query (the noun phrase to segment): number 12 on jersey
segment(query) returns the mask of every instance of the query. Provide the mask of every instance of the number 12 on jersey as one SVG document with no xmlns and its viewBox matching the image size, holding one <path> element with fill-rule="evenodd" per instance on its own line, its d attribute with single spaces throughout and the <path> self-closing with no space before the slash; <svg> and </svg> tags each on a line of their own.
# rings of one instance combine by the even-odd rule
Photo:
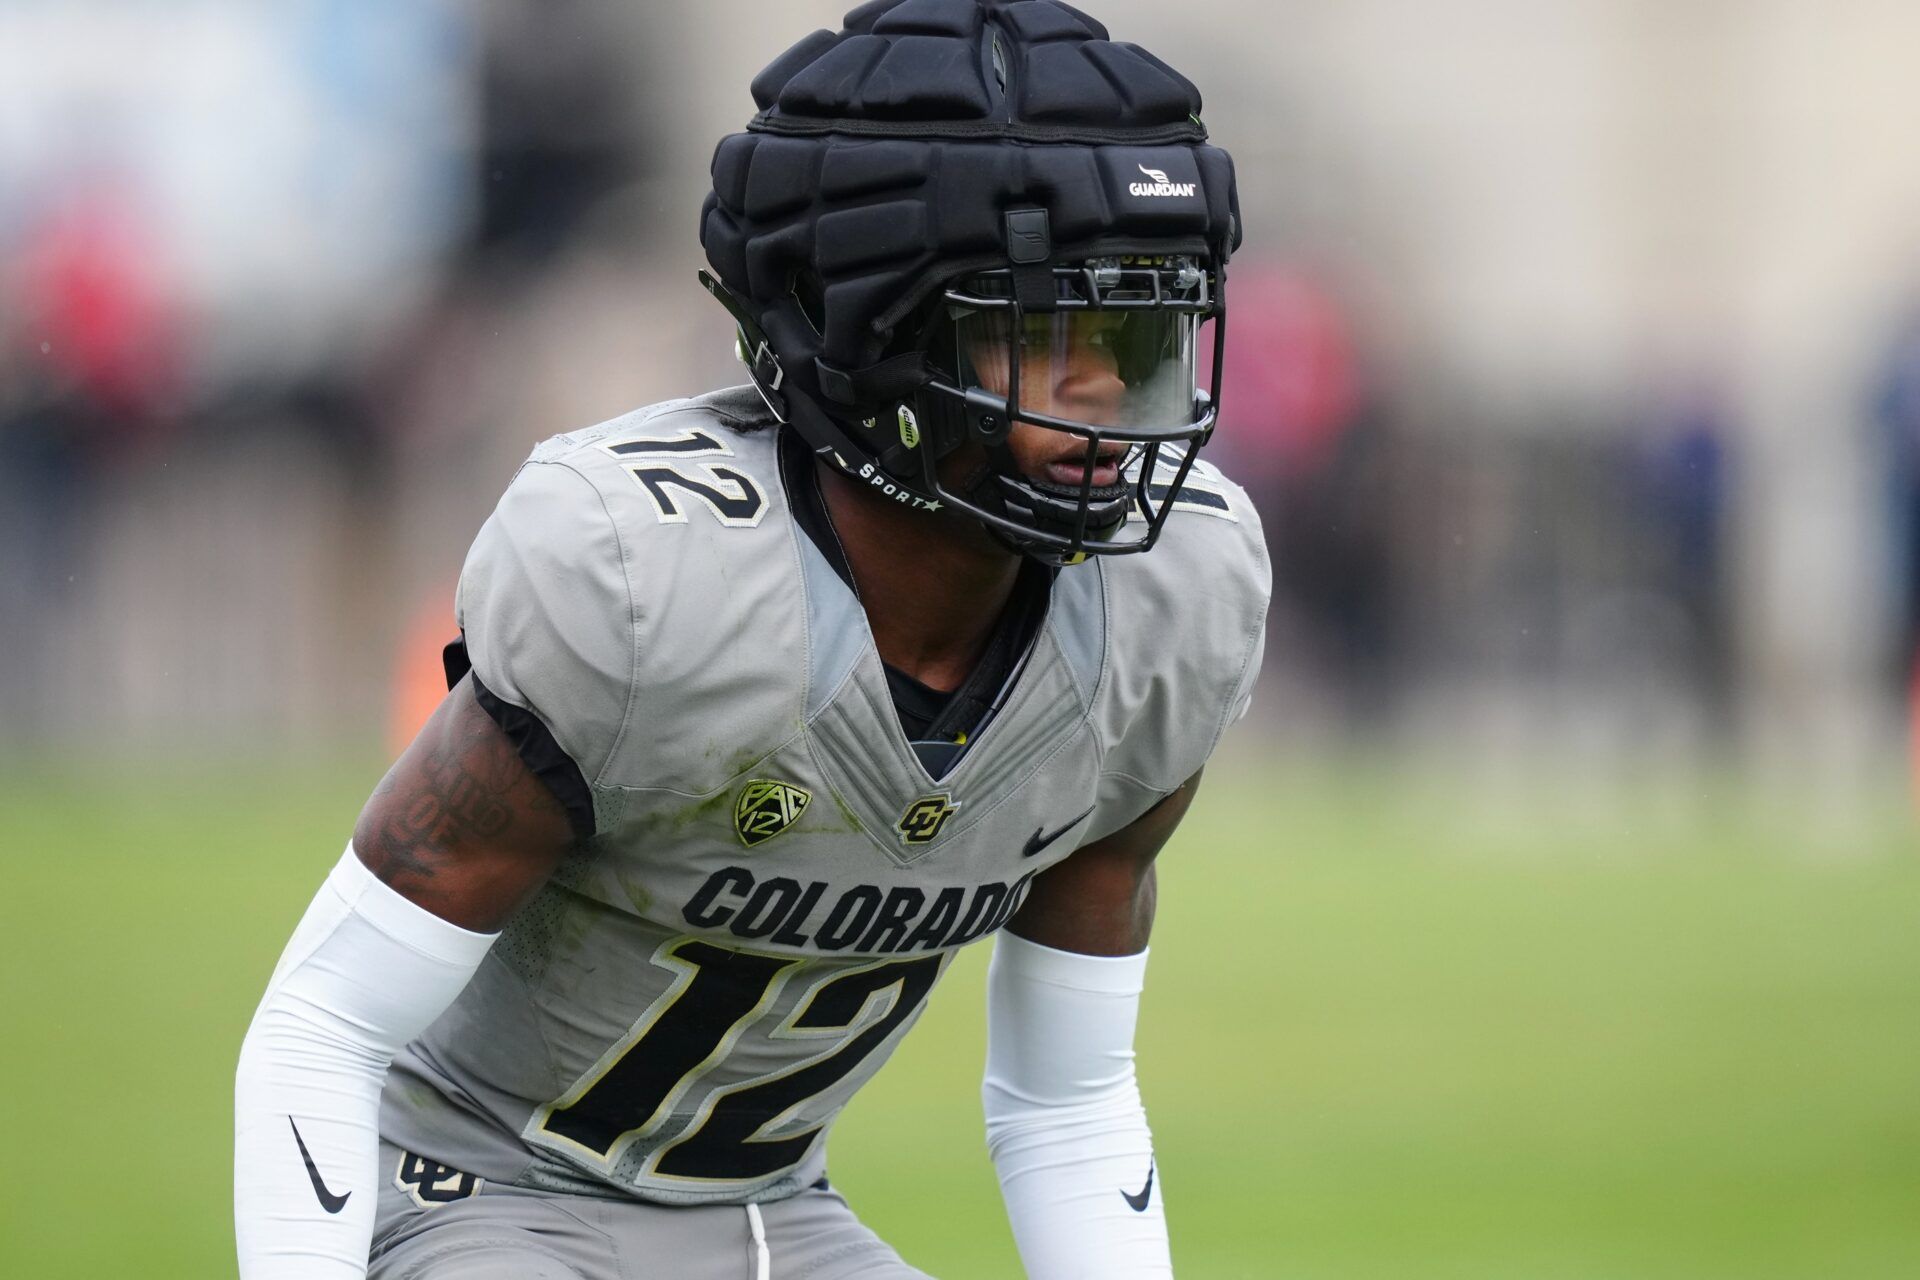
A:
<svg viewBox="0 0 1920 1280">
<path fill-rule="evenodd" d="M 755 527 L 768 508 L 767 498 L 753 478 L 731 466 L 687 461 L 695 457 L 734 457 L 733 449 L 719 438 L 699 430 L 672 437 L 630 439 L 601 446 L 622 461 L 626 469 L 650 497 L 660 523 L 683 524 L 688 521 L 683 506 L 689 496 L 702 502 L 720 523 L 729 527 Z"/>
<path fill-rule="evenodd" d="M 762 1182 L 802 1162 L 817 1139 L 825 1118 L 797 1129 L 780 1123 L 845 1079 L 919 1010 L 942 971 L 944 955 L 835 970 L 800 993 L 788 1015 L 774 1026 L 771 1012 L 788 985 L 806 981 L 811 964 L 806 960 L 731 950 L 696 938 L 662 945 L 653 962 L 676 972 L 676 981 L 587 1075 L 553 1103 L 536 1110 L 525 1133 L 530 1141 L 612 1171 L 638 1145 L 648 1149 L 631 1180 L 713 1184 Z M 707 1075 L 753 1034 L 764 1039 L 745 1053 L 751 1061 L 787 1060 L 765 1075 L 718 1087 L 707 1082 Z M 794 1042 L 825 1042 L 820 1052 L 801 1054 Z"/>
</svg>

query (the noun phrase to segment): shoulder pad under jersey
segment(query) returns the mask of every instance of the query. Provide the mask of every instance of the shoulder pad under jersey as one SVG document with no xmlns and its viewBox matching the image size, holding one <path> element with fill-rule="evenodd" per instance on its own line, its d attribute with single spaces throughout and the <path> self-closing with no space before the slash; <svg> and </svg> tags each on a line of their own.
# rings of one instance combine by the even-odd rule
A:
<svg viewBox="0 0 1920 1280">
<path fill-rule="evenodd" d="M 475 675 L 498 699 L 536 714 L 598 794 L 639 709 L 655 737 L 672 732 L 659 707 L 645 708 L 650 687 L 673 689 L 685 660 L 713 662 L 714 636 L 693 634 L 706 618 L 724 626 L 723 611 L 684 607 L 694 593 L 713 589 L 717 533 L 756 526 L 781 497 L 760 454 L 773 454 L 764 409 L 749 388 L 657 405 L 542 442 L 522 465 L 472 545 L 461 576 L 456 609 Z M 679 684 L 680 693 L 698 700 L 698 681 Z M 661 624 L 670 610 L 676 625 L 664 633 Z"/>
</svg>

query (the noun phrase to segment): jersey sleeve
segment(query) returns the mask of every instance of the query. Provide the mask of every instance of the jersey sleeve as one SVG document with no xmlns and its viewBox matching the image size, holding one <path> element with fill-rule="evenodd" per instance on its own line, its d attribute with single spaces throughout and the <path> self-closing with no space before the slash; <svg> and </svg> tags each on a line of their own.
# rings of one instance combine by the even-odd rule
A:
<svg viewBox="0 0 1920 1280">
<path fill-rule="evenodd" d="M 1103 688 L 1100 715 L 1107 748 L 1102 763 L 1101 802 L 1086 839 L 1107 834 L 1131 821 L 1203 768 L 1227 730 L 1248 710 L 1263 656 L 1271 574 L 1259 516 L 1244 491 L 1202 461 L 1194 467 L 1192 497 L 1180 500 L 1156 548 L 1115 568 L 1107 595 L 1113 655 Z"/>
<path fill-rule="evenodd" d="M 621 538 L 599 490 L 585 475 L 566 463 L 532 461 L 524 465 L 475 539 L 461 574 L 455 609 L 481 702 L 508 733 L 531 767 L 553 786 L 551 750 L 557 746 L 589 789 L 603 771 L 625 727 L 634 679 L 633 608 Z M 559 797 L 574 809 L 573 797 Z"/>
</svg>

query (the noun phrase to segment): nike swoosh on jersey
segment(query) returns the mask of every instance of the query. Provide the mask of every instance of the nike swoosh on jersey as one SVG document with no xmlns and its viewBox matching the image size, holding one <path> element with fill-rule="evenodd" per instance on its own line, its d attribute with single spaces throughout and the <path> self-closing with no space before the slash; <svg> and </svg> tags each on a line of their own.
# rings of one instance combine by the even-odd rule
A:
<svg viewBox="0 0 1920 1280">
<path fill-rule="evenodd" d="M 351 1191 L 336 1196 L 329 1192 L 293 1120 L 290 1116 L 289 1123 L 314 1190 L 323 1210 L 329 1214 L 337 1214 L 343 1209 L 351 1195 Z"/>
<path fill-rule="evenodd" d="M 1155 1163 L 1150 1159 L 1149 1175 L 1144 1186 L 1138 1195 L 1121 1190 L 1122 1197 L 1135 1212 L 1144 1212 L 1149 1205 L 1155 1173 Z"/>
<path fill-rule="evenodd" d="M 1049 834 L 1044 834 L 1042 829 L 1037 829 L 1022 850 L 1022 857 L 1035 856 L 1062 836 L 1076 827 L 1092 813 L 1095 806 L 1090 806 L 1087 810 L 1068 823 Z"/>
</svg>

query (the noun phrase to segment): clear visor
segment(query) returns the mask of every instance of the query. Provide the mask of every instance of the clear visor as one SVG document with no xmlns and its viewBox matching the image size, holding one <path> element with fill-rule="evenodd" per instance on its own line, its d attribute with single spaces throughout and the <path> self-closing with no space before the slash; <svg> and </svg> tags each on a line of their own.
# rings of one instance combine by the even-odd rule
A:
<svg viewBox="0 0 1920 1280">
<path fill-rule="evenodd" d="M 1018 359 L 1019 409 L 1094 426 L 1146 431 L 1177 430 L 1191 425 L 1195 409 L 1195 333 L 1202 317 L 1192 311 L 1077 309 L 1023 315 L 1018 343 L 1010 342 L 1011 310 L 950 307 L 956 344 L 955 363 L 962 388 L 1006 397 L 1012 385 L 1010 359 Z"/>
</svg>

